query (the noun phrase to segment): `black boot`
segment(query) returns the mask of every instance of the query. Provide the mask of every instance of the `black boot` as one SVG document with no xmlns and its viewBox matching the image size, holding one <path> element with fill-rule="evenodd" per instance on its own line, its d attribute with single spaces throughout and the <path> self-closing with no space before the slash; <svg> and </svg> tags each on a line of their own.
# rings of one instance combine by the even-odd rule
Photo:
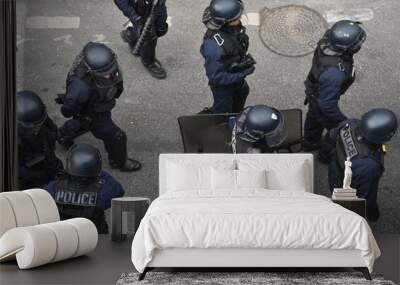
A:
<svg viewBox="0 0 400 285">
<path fill-rule="evenodd" d="M 155 63 L 149 63 L 151 64 L 145 63 L 142 59 L 142 63 L 144 66 L 154 78 L 161 79 L 165 79 L 167 75 L 166 72 L 159 61 L 156 58 L 154 62 Z"/>
<path fill-rule="evenodd" d="M 140 162 L 139 161 L 128 158 L 127 159 L 123 165 L 121 166 L 111 163 L 110 167 L 114 169 L 118 169 L 122 172 L 132 172 L 140 170 L 142 166 Z"/>
<path fill-rule="evenodd" d="M 214 114 L 214 113 L 211 108 L 205 107 L 203 110 L 196 114 L 202 115 L 205 114 Z"/>
<path fill-rule="evenodd" d="M 137 36 L 133 28 L 134 27 L 128 27 L 126 30 L 122 30 L 120 34 L 123 41 L 129 44 L 130 52 L 133 54 L 134 47 L 137 41 Z"/>
</svg>

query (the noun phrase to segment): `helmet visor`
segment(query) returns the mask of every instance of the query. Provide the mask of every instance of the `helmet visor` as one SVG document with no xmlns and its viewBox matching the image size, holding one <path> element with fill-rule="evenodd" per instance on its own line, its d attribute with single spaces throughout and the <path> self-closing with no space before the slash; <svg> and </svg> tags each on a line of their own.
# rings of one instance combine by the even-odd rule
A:
<svg viewBox="0 0 400 285">
<path fill-rule="evenodd" d="M 350 46 L 350 51 L 355 54 L 356 53 L 360 50 L 362 45 L 366 40 L 366 35 L 365 31 L 362 31 L 362 32 L 359 37 L 355 44 L 351 47 Z"/>
<path fill-rule="evenodd" d="M 102 70 L 92 70 L 91 73 L 96 85 L 103 88 L 106 87 L 110 87 L 115 85 L 123 80 L 122 75 L 117 62 L 115 59 L 112 64 L 107 68 Z"/>
<path fill-rule="evenodd" d="M 269 148 L 273 148 L 278 146 L 282 144 L 286 138 L 287 135 L 283 116 L 282 119 L 277 127 L 272 132 L 268 133 L 267 134 L 261 131 L 255 130 L 250 131 L 246 129 L 242 132 L 239 134 L 240 138 L 246 141 L 254 143 L 254 142 L 258 142 L 263 139 L 264 139 Z"/>
<path fill-rule="evenodd" d="M 47 118 L 47 114 L 45 114 L 42 119 L 39 120 L 39 121 L 27 123 L 27 122 L 18 121 L 18 131 L 21 135 L 22 134 L 29 136 L 33 135 L 37 135 L 42 127 Z"/>
<path fill-rule="evenodd" d="M 280 146 L 285 140 L 287 136 L 284 119 L 283 116 L 279 124 L 275 130 L 265 135 L 265 140 L 267 145 L 272 148 Z"/>
</svg>

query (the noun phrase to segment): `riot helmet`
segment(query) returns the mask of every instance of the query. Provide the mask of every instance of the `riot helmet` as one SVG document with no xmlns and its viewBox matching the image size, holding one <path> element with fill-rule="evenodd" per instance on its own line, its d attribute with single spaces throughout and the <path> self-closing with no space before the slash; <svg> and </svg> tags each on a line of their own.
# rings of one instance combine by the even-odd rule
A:
<svg viewBox="0 0 400 285">
<path fill-rule="evenodd" d="M 28 135 L 37 135 L 47 118 L 47 113 L 46 108 L 43 102 L 39 96 L 35 93 L 31 91 L 21 91 L 17 93 L 17 110 L 18 132 L 21 134 Z"/>
<path fill-rule="evenodd" d="M 102 169 L 102 160 L 100 152 L 97 148 L 88 144 L 74 144 L 69 150 L 67 154 L 66 163 L 66 172 L 70 175 L 78 177 L 82 177 L 87 178 L 95 177 L 99 175 Z"/>
<path fill-rule="evenodd" d="M 224 25 L 228 23 L 239 19 L 242 15 L 244 8 L 243 2 L 240 0 L 212 0 L 210 4 L 206 9 L 203 16 L 203 21 L 207 26 L 208 28 L 213 29 L 220 29 Z"/>
<path fill-rule="evenodd" d="M 371 143 L 376 144 L 382 144 L 388 141 L 393 137 L 396 132 L 398 127 L 398 123 L 396 115 L 390 110 L 381 108 L 377 108 L 369 111 L 362 116 L 360 126 L 360 130 L 361 136 Z"/>
<path fill-rule="evenodd" d="M 361 27 L 361 23 L 359 22 L 347 20 L 342 20 L 335 23 L 327 33 L 329 45 L 332 50 L 338 52 L 350 52 L 353 54 L 357 53 L 361 48 L 366 39 L 366 34 L 365 30 Z"/>
<path fill-rule="evenodd" d="M 282 113 L 278 110 L 265 105 L 257 105 L 250 108 L 246 115 L 243 123 L 242 132 L 243 133 L 238 135 L 244 140 L 251 142 L 258 142 L 264 139 L 269 147 L 277 147 L 285 140 L 286 136 L 286 132 L 285 128 L 284 119 Z"/>
<path fill-rule="evenodd" d="M 83 61 L 87 69 L 87 71 L 91 76 L 94 82 L 97 86 L 101 88 L 105 88 L 110 87 L 122 82 L 122 75 L 120 71 L 118 66 L 117 57 L 113 51 L 108 47 L 104 44 L 100 43 L 90 42 L 83 47 Z"/>
</svg>

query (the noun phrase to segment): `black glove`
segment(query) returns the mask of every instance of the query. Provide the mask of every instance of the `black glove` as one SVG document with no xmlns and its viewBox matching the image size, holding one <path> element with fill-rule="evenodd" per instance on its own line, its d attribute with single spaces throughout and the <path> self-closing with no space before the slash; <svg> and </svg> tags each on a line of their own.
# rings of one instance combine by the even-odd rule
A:
<svg viewBox="0 0 400 285">
<path fill-rule="evenodd" d="M 242 72 L 245 76 L 247 76 L 253 73 L 254 73 L 255 69 L 255 66 L 254 65 L 252 66 L 251 67 L 247 69 Z"/>
<path fill-rule="evenodd" d="M 129 19 L 134 26 L 138 24 L 140 22 L 141 18 L 141 16 L 137 15 Z"/>
<path fill-rule="evenodd" d="M 55 98 L 55 102 L 60 105 L 63 105 L 64 103 L 64 101 L 66 94 L 57 94 L 57 97 Z"/>
</svg>

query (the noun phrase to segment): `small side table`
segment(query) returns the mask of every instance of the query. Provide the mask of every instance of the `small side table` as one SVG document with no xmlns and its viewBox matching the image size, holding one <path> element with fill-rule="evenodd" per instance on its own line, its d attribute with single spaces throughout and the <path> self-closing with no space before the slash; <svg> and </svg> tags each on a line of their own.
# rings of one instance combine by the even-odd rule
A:
<svg viewBox="0 0 400 285">
<path fill-rule="evenodd" d="M 111 206 L 111 224 L 112 222 L 111 231 L 111 240 L 118 242 L 125 240 L 127 235 L 127 219 L 123 219 L 124 212 L 130 212 L 134 219 L 134 233 L 138 228 L 141 220 L 144 216 L 150 204 L 150 199 L 142 197 L 122 197 L 112 199 Z"/>
<path fill-rule="evenodd" d="M 354 198 L 350 199 L 332 199 L 333 202 L 340 205 L 345 208 L 356 213 L 364 218 L 366 218 L 366 200 L 362 198 Z"/>
</svg>

